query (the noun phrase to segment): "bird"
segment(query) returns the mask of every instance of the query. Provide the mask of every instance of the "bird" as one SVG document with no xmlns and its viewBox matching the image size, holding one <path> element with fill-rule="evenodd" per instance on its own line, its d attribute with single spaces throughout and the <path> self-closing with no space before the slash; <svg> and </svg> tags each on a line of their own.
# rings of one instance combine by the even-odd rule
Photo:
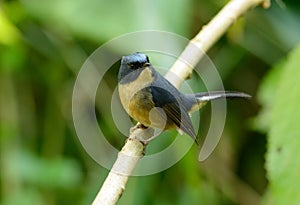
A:
<svg viewBox="0 0 300 205">
<path fill-rule="evenodd" d="M 132 54 L 122 57 L 118 77 L 118 90 L 121 103 L 128 115 L 145 127 L 157 128 L 163 130 L 177 129 L 180 134 L 186 133 L 188 135 L 197 143 L 197 136 L 192 124 L 189 114 L 203 107 L 207 102 L 218 99 L 227 98 L 250 98 L 251 96 L 243 92 L 227 91 L 204 92 L 187 94 L 181 92 L 157 71 L 155 69 L 149 61 L 149 58 L 145 53 L 137 52 Z"/>
</svg>

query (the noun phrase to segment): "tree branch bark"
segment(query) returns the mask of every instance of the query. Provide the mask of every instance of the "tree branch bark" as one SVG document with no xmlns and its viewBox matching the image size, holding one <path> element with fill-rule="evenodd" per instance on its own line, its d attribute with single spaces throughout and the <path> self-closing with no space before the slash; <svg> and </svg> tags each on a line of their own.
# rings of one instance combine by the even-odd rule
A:
<svg viewBox="0 0 300 205">
<path fill-rule="evenodd" d="M 189 43 L 178 59 L 165 76 L 173 85 L 178 88 L 182 82 L 190 76 L 194 68 L 203 56 L 203 55 L 228 29 L 236 20 L 250 9 L 259 5 L 267 9 L 270 5 L 270 0 L 232 0 L 205 26 L 202 29 Z M 116 161 L 96 197 L 92 205 L 115 205 L 125 189 L 127 181 L 139 159 L 143 157 L 146 145 L 145 141 L 153 135 L 153 129 L 150 128 L 146 129 L 141 129 L 137 124 L 131 131 L 129 138 L 120 152 Z M 188 59 L 192 64 L 188 65 L 179 59 Z M 198 49 L 198 52 L 195 52 L 195 45 Z"/>
</svg>

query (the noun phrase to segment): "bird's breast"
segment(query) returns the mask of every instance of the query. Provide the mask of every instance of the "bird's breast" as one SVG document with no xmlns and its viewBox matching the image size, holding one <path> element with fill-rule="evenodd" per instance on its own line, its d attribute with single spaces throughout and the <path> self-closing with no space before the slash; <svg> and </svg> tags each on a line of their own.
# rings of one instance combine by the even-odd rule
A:
<svg viewBox="0 0 300 205">
<path fill-rule="evenodd" d="M 137 121 L 142 123 L 142 124 L 146 126 L 150 126 L 151 122 L 150 123 L 149 113 L 151 110 L 151 109 L 155 107 L 154 103 L 152 99 L 151 93 L 149 92 L 149 88 L 146 87 L 134 94 L 134 95 L 131 99 L 128 106 L 128 114 Z"/>
<path fill-rule="evenodd" d="M 149 95 L 146 93 L 143 94 L 142 91 L 145 92 L 145 88 L 149 86 L 154 80 L 154 78 L 150 69 L 149 68 L 145 68 L 139 75 L 135 80 L 123 84 L 119 83 L 118 85 L 118 89 L 121 102 L 124 108 L 128 114 L 132 116 L 132 112 L 136 112 L 133 110 L 137 109 L 146 102 L 144 101 L 148 101 L 151 99 L 150 92 Z"/>
</svg>

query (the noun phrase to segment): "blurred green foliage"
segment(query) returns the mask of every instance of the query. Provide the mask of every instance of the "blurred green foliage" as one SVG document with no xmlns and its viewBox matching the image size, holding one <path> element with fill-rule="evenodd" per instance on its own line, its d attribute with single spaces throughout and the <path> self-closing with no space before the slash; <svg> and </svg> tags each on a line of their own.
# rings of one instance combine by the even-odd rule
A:
<svg viewBox="0 0 300 205">
<path fill-rule="evenodd" d="M 119 35 L 145 29 L 152 29 L 173 32 L 190 39 L 225 5 L 226 1 L 176 0 L 117 1 L 91 0 L 44 0 L 0 1 L 0 204 L 6 205 L 25 204 L 43 204 L 47 205 L 62 204 L 90 204 L 105 178 L 108 172 L 93 161 L 84 150 L 77 139 L 72 120 L 71 107 L 72 89 L 78 72 L 87 57 L 102 44 Z M 228 102 L 227 120 L 223 136 L 217 148 L 207 161 L 199 163 L 197 157 L 199 150 L 195 145 L 182 160 L 168 170 L 150 176 L 138 177 L 131 177 L 119 204 L 259 204 L 264 195 L 264 203 L 271 204 L 275 200 L 280 204 L 287 202 L 296 204 L 300 203 L 294 194 L 299 179 L 297 157 L 298 133 L 297 124 L 299 116 L 297 112 L 297 103 L 300 99 L 297 86 L 299 61 L 299 51 L 295 51 L 286 62 L 282 60 L 300 41 L 300 19 L 298 2 L 289 0 L 283 8 L 273 1 L 270 9 L 255 8 L 238 21 L 228 32 L 208 53 L 218 69 L 223 80 L 226 89 L 244 91 L 254 96 L 250 102 L 232 101 Z M 104 98 L 97 103 L 97 108 L 100 126 L 112 137 L 110 141 L 118 148 L 122 147 L 125 138 L 119 136 L 108 113 L 100 107 L 107 103 Z M 201 113 L 200 132 L 204 137 L 210 120 L 209 104 Z M 111 86 L 115 84 L 117 69 L 107 74 L 106 79 L 108 91 L 114 90 Z M 160 148 L 160 144 L 154 141 L 148 149 L 155 150 Z M 121 47 L 110 52 L 122 55 L 126 49 Z M 267 152 L 267 171 L 265 167 L 265 156 Z M 264 82 L 258 94 L 257 89 Z"/>
<path fill-rule="evenodd" d="M 266 196 L 266 204 L 297 204 L 300 202 L 300 198 L 298 191 L 300 188 L 299 183 L 295 183 L 299 178 L 299 174 L 300 164 L 296 157 L 299 153 L 299 142 L 300 130 L 298 128 L 300 117 L 298 106 L 299 101 L 300 85 L 298 82 L 300 78 L 300 73 L 299 69 L 300 61 L 300 45 L 294 51 L 290 53 L 284 63 L 281 63 L 279 68 L 282 74 L 277 79 L 272 81 L 273 87 L 277 88 L 275 92 L 273 92 L 276 100 L 273 98 L 269 98 L 268 102 L 272 101 L 274 104 L 270 110 L 268 151 L 266 161 L 266 168 L 268 172 L 268 178 L 270 182 L 268 193 Z"/>
</svg>

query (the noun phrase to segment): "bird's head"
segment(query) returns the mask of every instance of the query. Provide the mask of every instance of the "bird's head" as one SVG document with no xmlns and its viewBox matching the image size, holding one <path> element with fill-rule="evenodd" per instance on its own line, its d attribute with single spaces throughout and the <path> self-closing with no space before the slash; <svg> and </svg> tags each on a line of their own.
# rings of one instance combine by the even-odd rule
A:
<svg viewBox="0 0 300 205">
<path fill-rule="evenodd" d="M 136 53 L 122 57 L 121 64 L 118 77 L 119 82 L 120 82 L 124 79 L 125 75 L 126 77 L 129 73 L 130 75 L 129 79 L 133 80 L 138 77 L 138 76 L 142 70 L 150 65 L 149 59 L 148 56 L 143 53 L 137 52 Z"/>
</svg>

